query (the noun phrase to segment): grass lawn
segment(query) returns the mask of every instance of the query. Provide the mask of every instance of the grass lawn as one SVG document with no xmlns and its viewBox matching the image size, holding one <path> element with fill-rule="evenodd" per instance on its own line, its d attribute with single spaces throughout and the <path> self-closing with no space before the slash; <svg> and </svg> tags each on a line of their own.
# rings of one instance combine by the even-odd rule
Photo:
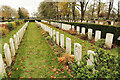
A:
<svg viewBox="0 0 120 80">
<path fill-rule="evenodd" d="M 80 43 L 78 44 L 82 45 L 82 55 L 86 54 L 88 50 L 93 50 L 94 52 L 96 48 L 99 48 L 97 47 L 96 46 L 92 44 L 87 41 L 81 39 L 70 34 L 68 34 L 68 33 L 53 27 L 49 25 L 48 26 L 52 28 L 53 28 L 53 30 L 59 31 L 59 34 L 64 34 L 64 42 L 66 47 L 66 37 L 72 38 L 71 39 L 71 51 L 73 55 L 74 53 L 74 43 Z M 118 49 L 114 49 L 108 50 L 106 51 L 110 53 L 110 54 L 118 56 L 119 51 L 118 53 L 118 51 L 120 48 Z M 44 24 L 45 24 L 45 23 L 44 22 Z M 46 23 L 46 25 L 47 25 L 47 24 Z"/>
<path fill-rule="evenodd" d="M 51 48 L 50 46 L 42 35 L 41 32 L 42 30 L 37 28 L 36 24 L 32 22 L 30 22 L 26 32 L 23 40 L 21 44 L 17 53 L 16 60 L 11 72 L 9 70 L 8 72 L 12 75 L 8 75 L 12 78 L 59 78 L 68 77 L 66 78 L 70 77 L 68 73 L 59 62 L 58 63 L 57 57 L 54 52 Z"/>
<path fill-rule="evenodd" d="M 14 37 L 12 36 L 15 34 L 16 34 L 17 31 L 21 28 L 22 28 L 22 26 L 26 23 L 21 24 L 23 25 L 18 26 L 13 30 L 8 33 L 7 35 L 3 36 L 0 40 L 0 48 L 1 50 L 0 51 L 4 51 L 3 50 L 4 43 L 9 43 L 9 39 Z M 4 53 L 2 52 L 0 52 L 0 53 Z"/>
</svg>

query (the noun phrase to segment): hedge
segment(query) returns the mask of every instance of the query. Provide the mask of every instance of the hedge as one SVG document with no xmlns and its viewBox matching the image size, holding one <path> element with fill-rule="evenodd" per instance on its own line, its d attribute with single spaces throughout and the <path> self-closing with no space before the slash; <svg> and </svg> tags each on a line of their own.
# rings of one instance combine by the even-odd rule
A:
<svg viewBox="0 0 120 80">
<path fill-rule="evenodd" d="M 49 22 L 59 22 L 59 23 L 65 23 L 66 24 L 74 25 L 76 29 L 76 26 L 80 26 L 80 29 L 81 27 L 85 27 L 86 28 L 86 34 L 88 31 L 89 28 L 93 29 L 93 33 L 95 33 L 96 30 L 100 30 L 101 31 L 101 38 L 105 38 L 106 37 L 106 33 L 111 33 L 114 34 L 114 43 L 116 43 L 116 44 L 120 44 L 120 41 L 117 40 L 120 35 L 120 27 L 112 26 L 111 25 L 90 24 L 90 23 L 74 23 L 74 22 L 60 22 L 60 21 L 49 21 Z M 94 36 L 96 35 L 94 34 Z M 48 21 L 48 20 L 47 20 Z"/>
</svg>

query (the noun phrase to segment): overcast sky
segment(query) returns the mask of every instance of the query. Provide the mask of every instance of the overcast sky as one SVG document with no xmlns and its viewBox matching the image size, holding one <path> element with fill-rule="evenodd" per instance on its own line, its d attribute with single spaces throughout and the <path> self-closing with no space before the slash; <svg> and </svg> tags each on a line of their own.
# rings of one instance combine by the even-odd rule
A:
<svg viewBox="0 0 120 80">
<path fill-rule="evenodd" d="M 41 2 L 45 0 L 0 0 L 0 7 L 3 5 L 7 5 L 11 7 L 16 9 L 17 11 L 19 7 L 23 7 L 27 9 L 29 11 L 30 15 L 34 12 L 37 12 L 37 9 L 40 3 Z M 114 7 L 118 8 L 117 7 L 117 4 L 118 0 L 114 0 Z M 110 0 L 101 0 L 104 2 L 108 2 Z M 89 0 L 92 1 L 94 0 Z M 90 3 L 91 3 L 91 2 L 90 1 Z"/>
</svg>

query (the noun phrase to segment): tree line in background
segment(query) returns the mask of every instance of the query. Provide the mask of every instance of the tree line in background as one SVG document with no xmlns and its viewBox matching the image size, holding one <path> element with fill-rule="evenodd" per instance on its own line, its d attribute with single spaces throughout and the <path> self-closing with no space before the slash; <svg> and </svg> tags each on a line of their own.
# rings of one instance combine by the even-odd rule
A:
<svg viewBox="0 0 120 80">
<path fill-rule="evenodd" d="M 0 14 L 1 12 L 0 17 L 3 18 L 16 18 L 23 19 L 29 17 L 29 15 L 28 10 L 23 7 L 19 8 L 17 12 L 14 8 L 9 7 L 11 6 L 4 5 L 0 7 Z"/>
<path fill-rule="evenodd" d="M 63 20 L 73 20 L 73 21 L 81 19 L 81 21 L 87 18 L 88 19 L 102 19 L 100 18 L 104 19 L 103 18 L 107 20 L 110 19 L 115 20 L 113 19 L 120 18 L 120 1 L 118 0 L 118 9 L 117 9 L 113 6 L 114 0 L 108 0 L 108 3 L 106 3 L 101 0 L 92 0 L 92 4 L 90 1 L 91 0 L 79 0 L 76 2 L 77 1 L 73 2 L 45 2 L 45 1 L 40 3 L 39 7 L 38 8 L 38 12 L 34 14 L 34 15 L 38 17 L 42 17 L 44 19 L 48 19 Z"/>
</svg>

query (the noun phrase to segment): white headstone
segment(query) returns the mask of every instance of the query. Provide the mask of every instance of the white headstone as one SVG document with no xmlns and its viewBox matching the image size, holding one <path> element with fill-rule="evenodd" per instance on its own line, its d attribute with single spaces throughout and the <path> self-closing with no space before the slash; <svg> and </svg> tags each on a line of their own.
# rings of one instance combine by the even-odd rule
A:
<svg viewBox="0 0 120 80">
<path fill-rule="evenodd" d="M 6 73 L 3 61 L 2 54 L 0 52 L 0 79 L 2 77 L 4 73 Z"/>
<path fill-rule="evenodd" d="M 18 41 L 17 43 L 17 38 L 15 34 L 14 37 L 15 49 L 18 49 L 18 43 L 17 45 Z"/>
<path fill-rule="evenodd" d="M 18 46 L 20 43 L 19 39 L 19 35 L 17 31 L 16 35 L 18 44 L 17 42 Z"/>
<path fill-rule="evenodd" d="M 10 48 L 9 50 L 9 46 L 6 42 L 4 45 L 4 52 L 6 60 L 7 66 L 10 66 L 12 62 Z"/>
<path fill-rule="evenodd" d="M 53 39 L 55 42 L 55 30 L 53 30 Z"/>
<path fill-rule="evenodd" d="M 90 55 L 90 59 L 87 60 L 87 65 L 93 65 L 94 57 L 93 55 L 95 55 L 95 52 L 90 50 L 88 50 L 87 54 Z"/>
<path fill-rule="evenodd" d="M 95 41 L 99 41 L 97 40 L 101 39 L 101 31 L 96 30 L 95 35 Z"/>
<path fill-rule="evenodd" d="M 86 28 L 82 27 L 82 31 L 81 34 L 85 34 L 85 29 Z"/>
<path fill-rule="evenodd" d="M 77 60 L 79 65 L 80 63 L 81 58 L 82 60 L 82 46 L 78 43 L 74 43 L 74 53 L 76 60 L 76 62 Z"/>
<path fill-rule="evenodd" d="M 64 47 L 64 34 L 60 34 L 61 45 L 60 45 L 63 49 Z"/>
<path fill-rule="evenodd" d="M 114 25 L 114 21 L 111 21 L 111 25 Z"/>
<path fill-rule="evenodd" d="M 88 29 L 88 39 L 91 40 L 92 38 L 92 34 L 93 30 L 92 29 Z"/>
<path fill-rule="evenodd" d="M 71 39 L 67 37 L 66 40 L 66 52 L 67 54 L 71 54 Z"/>
<path fill-rule="evenodd" d="M 10 43 L 10 47 L 12 55 L 13 56 L 15 56 L 15 50 L 13 40 L 11 37 L 9 43 Z"/>
<path fill-rule="evenodd" d="M 53 36 L 52 29 L 51 27 L 50 29 L 50 36 L 52 37 Z"/>
<path fill-rule="evenodd" d="M 98 24 L 98 21 L 95 21 L 96 24 Z"/>
<path fill-rule="evenodd" d="M 88 50 L 87 54 L 89 55 L 90 53 L 90 59 L 87 60 L 87 65 L 89 66 L 93 66 L 94 59 L 94 55 L 96 55 L 96 53 L 94 51 Z M 95 73 L 95 68 L 93 68 L 93 73 Z"/>
<path fill-rule="evenodd" d="M 80 34 L 80 28 L 81 27 L 77 26 L 77 34 Z"/>
<path fill-rule="evenodd" d="M 74 28 L 75 28 L 73 24 L 72 27 L 72 32 Z"/>
<path fill-rule="evenodd" d="M 108 33 L 106 35 L 105 44 L 107 48 L 111 48 L 112 47 L 114 34 Z"/>
<path fill-rule="evenodd" d="M 56 35 L 56 42 L 58 46 L 59 44 L 59 32 L 57 30 Z"/>
</svg>

